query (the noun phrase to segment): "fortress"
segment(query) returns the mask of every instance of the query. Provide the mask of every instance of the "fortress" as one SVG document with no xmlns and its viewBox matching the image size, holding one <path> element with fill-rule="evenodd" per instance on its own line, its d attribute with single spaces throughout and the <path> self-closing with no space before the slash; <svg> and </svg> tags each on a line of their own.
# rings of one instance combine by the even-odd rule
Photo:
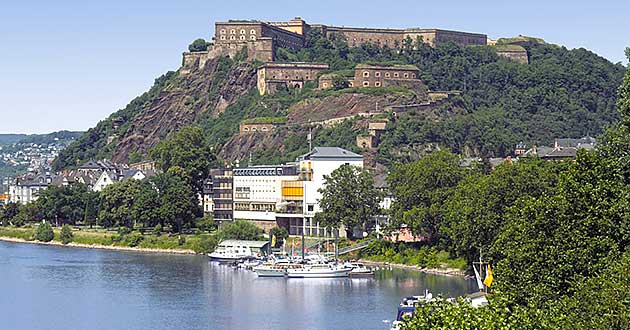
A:
<svg viewBox="0 0 630 330">
<path fill-rule="evenodd" d="M 316 30 L 329 39 L 343 37 L 351 48 L 370 43 L 379 46 L 387 46 L 393 48 L 400 48 L 408 38 L 415 42 L 419 38 L 432 47 L 442 43 L 453 42 L 461 46 L 476 45 L 486 45 L 488 40 L 485 34 L 435 29 L 391 29 L 342 27 L 319 24 L 309 24 L 299 17 L 286 22 L 265 22 L 253 20 L 232 20 L 215 23 L 215 33 L 213 37 L 213 44 L 203 57 L 204 52 L 184 53 L 183 66 L 189 68 L 195 65 L 202 67 L 207 59 L 222 55 L 232 57 L 246 47 L 249 59 L 272 63 L 275 59 L 275 50 L 280 47 L 298 50 L 304 47 L 307 34 L 312 30 Z"/>
<path fill-rule="evenodd" d="M 298 50 L 306 46 L 308 32 L 317 31 L 325 37 L 331 39 L 343 38 L 350 47 L 357 47 L 367 43 L 383 47 L 400 48 L 410 41 L 421 41 L 432 47 L 442 44 L 452 42 L 463 47 L 473 45 L 487 45 L 493 42 L 484 34 L 436 29 L 391 29 L 342 27 L 319 24 L 309 24 L 299 17 L 285 22 L 265 22 L 254 20 L 232 20 L 215 23 L 215 34 L 207 51 L 184 53 L 181 73 L 186 74 L 196 68 L 203 68 L 208 60 L 221 56 L 233 57 L 241 51 L 246 50 L 249 60 L 265 63 L 258 69 L 257 86 L 261 94 L 272 93 L 283 85 L 295 88 L 302 88 L 305 82 L 317 80 L 328 68 L 327 64 L 309 63 L 275 63 L 277 48 L 286 48 Z M 416 68 L 408 68 L 409 72 L 391 72 L 392 77 L 387 77 L 394 68 L 364 68 L 356 71 L 354 79 L 349 80 L 350 85 L 356 87 L 377 87 L 395 84 L 395 80 L 420 78 Z M 528 61 L 526 49 L 504 48 L 496 48 L 497 55 L 525 63 Z M 319 83 L 319 88 L 328 88 L 332 86 L 332 76 L 323 76 Z M 365 73 L 376 69 L 378 72 Z M 406 70 L 400 67 L 395 70 Z"/>
</svg>

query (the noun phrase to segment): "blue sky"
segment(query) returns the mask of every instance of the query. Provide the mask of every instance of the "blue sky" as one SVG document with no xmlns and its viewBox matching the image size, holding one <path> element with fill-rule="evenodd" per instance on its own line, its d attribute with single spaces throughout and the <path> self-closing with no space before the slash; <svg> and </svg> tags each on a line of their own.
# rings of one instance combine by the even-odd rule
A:
<svg viewBox="0 0 630 330">
<path fill-rule="evenodd" d="M 533 0 L 523 2 L 503 1 L 359 1 L 355 0 L 273 1 L 238 0 L 230 1 L 199 0 L 195 1 L 127 0 L 87 1 L 39 1 L 21 0 L 3 3 L 0 12 L 0 133 L 41 133 L 64 129 L 85 130 L 126 104 L 151 86 L 155 78 L 169 70 L 176 70 L 181 62 L 181 54 L 192 40 L 199 37 L 209 39 L 213 32 L 213 21 L 232 19 L 286 20 L 299 15 L 309 22 L 361 27 L 401 28 L 406 27 L 443 28 L 485 33 L 492 38 L 522 34 L 541 37 L 550 42 L 573 48 L 584 47 L 614 62 L 625 61 L 623 51 L 630 43 L 630 0 L 605 0 L 596 2 Z"/>
</svg>

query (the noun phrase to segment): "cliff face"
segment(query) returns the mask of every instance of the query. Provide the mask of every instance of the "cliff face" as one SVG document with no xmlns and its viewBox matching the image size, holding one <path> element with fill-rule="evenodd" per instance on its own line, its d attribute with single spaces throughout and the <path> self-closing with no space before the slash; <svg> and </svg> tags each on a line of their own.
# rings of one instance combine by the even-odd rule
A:
<svg viewBox="0 0 630 330">
<path fill-rule="evenodd" d="M 210 59 L 202 68 L 197 68 L 176 77 L 173 82 L 164 88 L 148 105 L 139 115 L 132 119 L 130 127 L 118 140 L 112 156 L 113 160 L 117 162 L 127 162 L 130 154 L 135 151 L 144 154 L 169 134 L 185 126 L 195 123 L 204 114 L 214 117 L 221 113 L 241 96 L 249 92 L 256 85 L 256 74 L 255 67 L 250 63 L 243 63 L 232 66 L 225 66 L 221 58 Z"/>
</svg>

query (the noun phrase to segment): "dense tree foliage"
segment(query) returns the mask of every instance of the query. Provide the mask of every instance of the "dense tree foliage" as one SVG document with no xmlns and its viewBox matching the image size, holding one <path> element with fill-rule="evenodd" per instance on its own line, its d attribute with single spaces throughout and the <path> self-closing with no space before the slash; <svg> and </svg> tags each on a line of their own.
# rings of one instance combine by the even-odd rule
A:
<svg viewBox="0 0 630 330">
<path fill-rule="evenodd" d="M 217 161 L 216 156 L 210 147 L 205 143 L 202 131 L 199 127 L 193 126 L 187 126 L 156 145 L 150 152 L 151 158 L 156 161 L 159 168 L 164 172 L 173 171 L 185 178 L 195 193 L 201 194 L 203 185 L 203 180 L 207 178 L 210 168 L 217 165 Z"/>
<path fill-rule="evenodd" d="M 199 52 L 208 50 L 208 47 L 213 44 L 203 39 L 200 38 L 195 40 L 188 46 L 188 50 L 191 52 Z"/>
<path fill-rule="evenodd" d="M 236 220 L 236 221 L 229 223 L 220 229 L 218 236 L 222 239 L 252 240 L 260 240 L 262 237 L 262 232 L 260 228 L 251 222 L 243 220 Z"/>
<path fill-rule="evenodd" d="M 41 242 L 48 242 L 52 241 L 54 237 L 54 233 L 52 227 L 49 222 L 43 221 L 37 228 L 35 234 L 35 239 Z"/>
<path fill-rule="evenodd" d="M 440 237 L 440 228 L 444 218 L 443 203 L 453 192 L 455 187 L 466 174 L 467 170 L 462 166 L 459 157 L 447 151 L 439 151 L 430 154 L 415 162 L 396 166 L 388 177 L 388 181 L 395 200 L 391 210 L 392 222 L 395 226 L 407 225 L 415 234 L 425 237 L 430 243 L 437 243 Z"/>
<path fill-rule="evenodd" d="M 324 186 L 319 191 L 322 195 L 319 202 L 321 211 L 315 215 L 315 219 L 320 222 L 323 226 L 337 229 L 343 226 L 348 229 L 360 228 L 364 229 L 367 222 L 371 217 L 380 214 L 380 208 L 379 204 L 382 199 L 382 194 L 374 185 L 373 173 L 367 170 L 354 166 L 348 164 L 344 164 L 332 172 L 330 176 L 324 176 Z"/>
</svg>

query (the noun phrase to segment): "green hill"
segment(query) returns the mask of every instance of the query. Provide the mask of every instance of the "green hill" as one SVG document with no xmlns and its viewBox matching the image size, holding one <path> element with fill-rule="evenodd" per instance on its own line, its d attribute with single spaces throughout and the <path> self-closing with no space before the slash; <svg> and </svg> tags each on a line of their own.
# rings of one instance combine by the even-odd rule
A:
<svg viewBox="0 0 630 330">
<path fill-rule="evenodd" d="M 332 71 L 347 72 L 360 63 L 390 63 L 414 65 L 420 69 L 422 81 L 433 91 L 461 91 L 461 95 L 432 108 L 429 113 L 412 111 L 397 114 L 382 137 L 378 150 L 378 160 L 383 163 L 413 158 L 414 150 L 436 144 L 464 154 L 491 157 L 511 155 L 514 144 L 520 141 L 530 144 L 550 144 L 554 137 L 578 137 L 598 134 L 618 117 L 615 108 L 616 90 L 622 79 L 625 68 L 584 49 L 568 49 L 527 38 L 518 39 L 518 44 L 528 50 L 531 64 L 521 64 L 499 58 L 492 47 L 459 47 L 450 43 L 433 48 L 423 44 L 405 46 L 401 51 L 369 45 L 350 49 L 343 40 L 330 41 L 313 32 L 309 37 L 306 48 L 298 52 L 285 49 L 277 50 L 278 61 L 328 62 Z M 223 159 L 244 159 L 246 155 L 253 154 L 255 163 L 287 160 L 307 148 L 306 135 L 308 130 L 298 125 L 284 125 L 256 142 L 252 136 L 238 136 L 238 126 L 241 120 L 264 117 L 291 117 L 292 112 L 315 99 L 339 104 L 334 116 L 351 115 L 348 98 L 388 104 L 418 101 L 426 97 L 413 92 L 396 94 L 405 100 L 393 100 L 388 91 L 373 92 L 369 89 L 351 89 L 339 91 L 317 91 L 314 83 L 308 83 L 302 91 L 282 91 L 273 95 L 260 96 L 255 89 L 255 71 L 257 63 L 248 62 L 243 55 L 235 59 L 219 58 L 208 62 L 205 67 L 185 75 L 173 71 L 160 77 L 150 91 L 135 99 L 126 107 L 101 122 L 63 152 L 55 163 L 57 168 L 72 166 L 91 158 L 110 157 L 119 161 L 140 160 L 159 141 L 185 125 L 199 125 L 204 129 L 208 144 L 220 151 Z M 365 122 L 357 118 L 344 125 L 315 129 L 315 140 L 320 145 L 334 144 L 351 147 L 357 135 L 366 133 Z"/>
</svg>

